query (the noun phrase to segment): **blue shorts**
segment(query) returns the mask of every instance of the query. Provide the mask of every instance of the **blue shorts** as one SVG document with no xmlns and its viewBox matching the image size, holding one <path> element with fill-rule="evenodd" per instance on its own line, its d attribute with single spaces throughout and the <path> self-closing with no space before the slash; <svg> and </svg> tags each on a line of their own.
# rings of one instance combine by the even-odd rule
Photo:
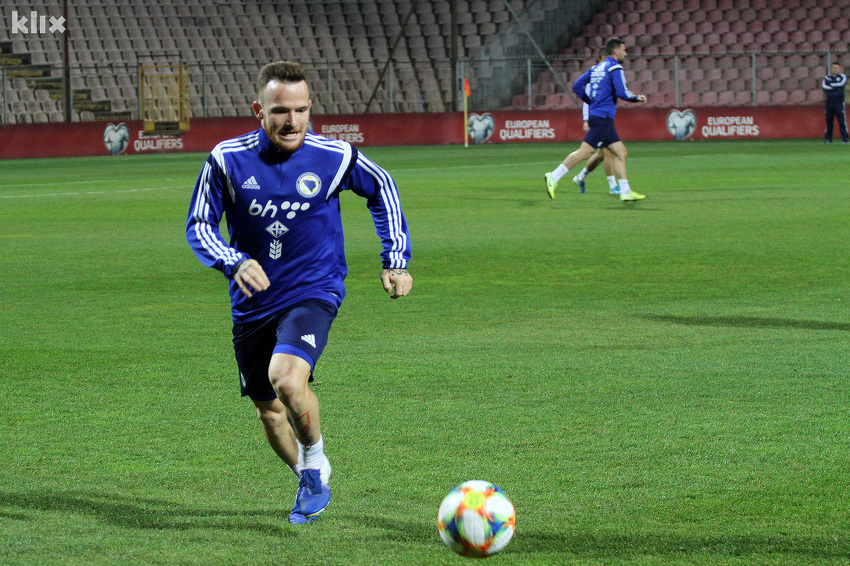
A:
<svg viewBox="0 0 850 566">
<path fill-rule="evenodd" d="M 277 353 L 290 354 L 301 358 L 308 362 L 313 369 L 327 343 L 330 328 L 337 314 L 337 308 L 328 302 L 317 299 L 308 299 L 290 306 L 269 317 L 246 323 L 235 323 L 233 329 L 233 340 L 236 359 L 240 375 L 241 393 L 255 401 L 269 401 L 277 398 L 269 379 L 269 367 L 272 356 Z M 310 381 L 314 380 L 311 372 Z"/>
<path fill-rule="evenodd" d="M 606 147 L 621 140 L 614 126 L 614 118 L 605 118 L 594 116 L 590 116 L 588 120 L 589 128 L 584 139 L 585 142 L 597 149 Z"/>
</svg>

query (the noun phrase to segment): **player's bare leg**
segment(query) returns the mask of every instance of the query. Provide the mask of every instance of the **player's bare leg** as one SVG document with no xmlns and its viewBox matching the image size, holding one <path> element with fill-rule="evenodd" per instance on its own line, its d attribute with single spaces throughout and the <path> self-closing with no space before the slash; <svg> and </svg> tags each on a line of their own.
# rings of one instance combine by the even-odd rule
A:
<svg viewBox="0 0 850 566">
<path fill-rule="evenodd" d="M 547 190 L 550 198 L 554 198 L 554 192 L 560 179 L 573 167 L 579 163 L 589 158 L 595 150 L 592 146 L 583 141 L 578 149 L 567 156 L 565 159 L 554 171 L 545 173 L 544 178 Z"/>
<path fill-rule="evenodd" d="M 303 461 L 296 501 L 289 519 L 291 523 L 301 523 L 310 522 L 323 512 L 330 499 L 329 477 L 330 473 L 330 465 L 324 453 L 320 424 L 318 399 L 308 385 L 311 369 L 310 364 L 300 357 L 281 353 L 273 355 L 269 368 L 269 380 L 279 399 L 285 407 L 294 435 L 301 444 L 300 449 Z"/>
<path fill-rule="evenodd" d="M 607 146 L 607 150 L 612 154 L 613 158 L 612 166 L 614 175 L 619 179 L 623 179 L 626 178 L 626 162 L 627 152 L 625 144 L 621 141 L 619 141 Z"/>
<path fill-rule="evenodd" d="M 317 443 L 321 436 L 319 409 L 319 403 L 315 394 L 308 386 L 311 369 L 310 364 L 300 357 L 287 354 L 275 354 L 272 358 L 269 368 L 269 379 L 275 392 L 286 408 L 288 415 L 296 436 L 301 443 L 306 446 L 311 446 Z"/>
<path fill-rule="evenodd" d="M 579 174 L 573 178 L 573 182 L 577 185 L 581 193 L 587 193 L 585 181 L 587 177 L 604 159 L 604 149 L 600 149 L 595 152 L 586 162 L 585 166 Z"/>
<path fill-rule="evenodd" d="M 568 171 L 581 162 L 589 158 L 594 153 L 595 149 L 586 142 L 583 141 L 577 150 L 576 150 L 570 154 L 564 159 L 563 164 Z"/>
<path fill-rule="evenodd" d="M 283 403 L 278 398 L 271 401 L 254 401 L 260 419 L 263 426 L 263 430 L 268 443 L 285 464 L 290 467 L 295 474 L 300 477 L 299 460 L 299 448 L 295 434 L 289 421 L 287 410 Z"/>
<path fill-rule="evenodd" d="M 645 196 L 632 191 L 626 176 L 626 162 L 627 152 L 625 144 L 621 141 L 619 141 L 607 146 L 614 156 L 613 166 L 620 190 L 620 198 L 622 201 L 629 202 L 638 200 L 642 200 Z"/>
<path fill-rule="evenodd" d="M 614 158 L 612 152 L 607 148 L 603 148 L 602 152 L 604 156 L 603 165 L 605 173 L 609 186 L 609 193 L 613 195 L 620 195 L 620 190 L 616 176 L 614 172 L 613 163 Z"/>
<path fill-rule="evenodd" d="M 588 173 L 592 172 L 598 165 L 604 161 L 604 155 L 605 149 L 597 151 L 589 158 L 585 166 Z"/>
</svg>

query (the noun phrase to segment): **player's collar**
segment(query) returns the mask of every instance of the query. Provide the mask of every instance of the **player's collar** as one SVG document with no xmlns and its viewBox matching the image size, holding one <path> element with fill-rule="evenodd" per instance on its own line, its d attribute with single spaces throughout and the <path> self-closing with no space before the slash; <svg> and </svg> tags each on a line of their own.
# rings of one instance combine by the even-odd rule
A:
<svg viewBox="0 0 850 566">
<path fill-rule="evenodd" d="M 273 144 L 262 126 L 259 130 L 259 136 L 260 154 L 263 156 L 276 161 L 286 161 L 291 155 L 290 153 L 286 153 L 280 150 L 277 146 Z"/>
</svg>

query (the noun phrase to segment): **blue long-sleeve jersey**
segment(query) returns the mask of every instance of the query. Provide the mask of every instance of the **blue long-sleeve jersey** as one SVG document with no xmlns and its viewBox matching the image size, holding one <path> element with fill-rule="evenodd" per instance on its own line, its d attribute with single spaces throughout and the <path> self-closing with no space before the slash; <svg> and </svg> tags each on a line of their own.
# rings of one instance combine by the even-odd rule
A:
<svg viewBox="0 0 850 566">
<path fill-rule="evenodd" d="M 822 82 L 822 87 L 825 93 L 827 102 L 844 102 L 845 98 L 845 89 L 847 81 L 847 77 L 843 74 L 840 73 L 836 75 L 827 75 Z"/>
<path fill-rule="evenodd" d="M 614 118 L 617 108 L 617 97 L 635 103 L 639 98 L 627 88 L 624 70 L 621 64 L 614 58 L 609 56 L 606 60 L 595 65 L 576 80 L 572 87 L 577 96 L 589 105 L 589 116 L 594 116 L 606 118 Z"/>
<path fill-rule="evenodd" d="M 233 319 L 236 323 L 256 320 L 304 299 L 323 299 L 339 307 L 345 295 L 344 279 L 347 273 L 339 198 L 341 191 L 350 190 L 365 198 L 382 244 L 381 262 L 385 268 L 406 268 L 412 254 L 406 220 L 400 206 L 397 188 L 392 177 L 349 144 L 307 133 L 302 146 L 290 155 L 280 152 L 271 142 L 263 130 L 259 130 L 218 144 L 207 158 L 194 189 L 186 227 L 187 240 L 202 264 L 221 270 L 229 280 Z M 271 283 L 269 288 L 248 298 L 232 279 L 236 264 L 251 257 L 261 264 Z M 223 215 L 228 223 L 229 243 L 222 237 L 219 227 Z"/>
</svg>

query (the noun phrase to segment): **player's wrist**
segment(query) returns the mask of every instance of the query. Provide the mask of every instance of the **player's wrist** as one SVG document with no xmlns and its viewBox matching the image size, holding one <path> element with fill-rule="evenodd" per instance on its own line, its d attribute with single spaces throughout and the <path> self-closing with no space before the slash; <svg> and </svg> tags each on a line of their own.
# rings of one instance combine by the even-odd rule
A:
<svg viewBox="0 0 850 566">
<path fill-rule="evenodd" d="M 231 269 L 230 270 L 230 279 L 235 278 L 235 277 L 242 265 L 246 262 L 247 262 L 248 258 L 243 258 L 233 265 Z"/>
</svg>

